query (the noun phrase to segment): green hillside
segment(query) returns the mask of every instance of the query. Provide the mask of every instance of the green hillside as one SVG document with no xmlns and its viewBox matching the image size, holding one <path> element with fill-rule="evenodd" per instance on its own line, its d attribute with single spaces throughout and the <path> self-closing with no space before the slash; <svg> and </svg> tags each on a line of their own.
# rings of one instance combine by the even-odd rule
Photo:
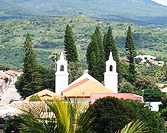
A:
<svg viewBox="0 0 167 133">
<path fill-rule="evenodd" d="M 101 19 L 118 21 L 125 22 L 133 22 L 139 24 L 148 24 L 152 23 L 167 24 L 167 7 L 158 4 L 150 0 L 126 0 L 126 2 L 123 0 L 74 0 L 70 1 L 64 0 L 6 0 L 1 0 L 0 9 L 0 20 L 4 20 L 16 18 L 23 18 L 34 17 L 38 16 L 39 17 L 46 16 L 50 17 L 51 16 L 61 16 L 81 13 L 86 14 L 89 16 L 94 17 Z"/>
<path fill-rule="evenodd" d="M 115 22 L 96 20 L 91 18 L 84 15 L 76 15 L 74 16 L 61 17 L 43 18 L 35 18 L 24 20 L 15 20 L 5 21 L 0 23 L 0 64 L 6 64 L 11 65 L 18 69 L 22 68 L 22 54 L 23 56 L 22 48 L 24 40 L 24 36 L 28 31 L 32 38 L 37 54 L 39 62 L 44 65 L 50 65 L 51 61 L 48 57 L 52 52 L 56 52 L 60 53 L 63 49 L 63 41 L 65 28 L 67 24 L 71 25 L 75 34 L 75 38 L 77 46 L 79 53 L 79 58 L 82 63 L 86 63 L 85 54 L 88 43 L 89 44 L 91 36 L 94 31 L 96 26 L 99 26 L 103 34 L 107 31 L 108 26 L 112 26 L 114 35 L 118 46 L 120 51 L 124 50 L 124 46 L 125 36 L 127 27 L 132 24 L 126 23 Z M 151 29 L 144 27 L 136 25 L 131 25 L 134 33 L 135 44 L 137 45 L 137 48 L 143 52 L 143 48 L 147 53 L 158 54 L 158 56 L 165 56 L 165 52 L 167 51 L 166 43 L 167 45 L 167 31 L 165 27 L 156 29 Z M 123 51 L 119 54 L 123 56 Z"/>
</svg>

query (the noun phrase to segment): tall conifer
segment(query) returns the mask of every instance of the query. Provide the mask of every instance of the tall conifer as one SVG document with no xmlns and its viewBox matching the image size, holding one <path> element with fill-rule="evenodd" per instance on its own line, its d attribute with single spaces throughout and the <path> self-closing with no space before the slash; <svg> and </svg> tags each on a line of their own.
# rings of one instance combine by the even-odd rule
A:
<svg viewBox="0 0 167 133">
<path fill-rule="evenodd" d="M 116 62 L 117 64 L 117 68 L 118 78 L 120 79 L 121 76 L 120 71 L 120 65 L 118 51 L 115 41 L 114 36 L 113 38 L 112 29 L 110 25 L 107 32 L 104 36 L 103 39 L 104 53 L 105 57 L 105 61 L 106 61 L 110 58 L 109 57 L 110 52 L 112 52 L 113 58 Z"/>
<path fill-rule="evenodd" d="M 20 92 L 23 97 L 25 97 L 27 96 L 35 93 L 42 89 L 42 81 L 41 76 L 39 72 L 39 65 L 37 63 L 36 56 L 33 48 L 33 44 L 30 37 L 28 33 L 25 36 L 24 49 L 24 53 L 25 53 L 23 61 L 23 70 L 24 74 L 20 77 L 19 82 L 17 82 L 17 88 Z"/>
<path fill-rule="evenodd" d="M 89 74 L 93 76 L 95 78 L 101 82 L 104 80 L 104 73 L 105 69 L 104 58 L 104 51 L 102 41 L 102 36 L 99 28 L 97 26 L 96 29 L 92 36 L 90 44 L 88 46 L 86 55 L 87 59 Z"/>
<path fill-rule="evenodd" d="M 111 51 L 113 55 L 113 59 L 118 63 L 119 61 L 118 50 L 116 45 L 115 40 L 112 33 L 112 30 L 111 25 L 108 29 L 107 34 L 105 37 L 105 41 L 106 40 L 104 44 L 103 43 L 104 47 L 105 56 L 105 60 L 106 62 L 109 58 L 109 55 Z"/>
<path fill-rule="evenodd" d="M 72 27 L 68 25 L 66 27 L 64 39 L 64 45 L 65 47 L 64 48 L 66 56 L 67 61 L 70 62 L 74 62 L 78 61 L 78 55 L 77 50 L 74 39 L 73 34 Z"/>
<path fill-rule="evenodd" d="M 135 63 L 134 57 L 137 55 L 136 50 L 136 48 L 133 40 L 133 36 L 131 31 L 131 27 L 129 26 L 127 31 L 127 35 L 125 45 L 125 49 L 127 58 L 129 62 L 129 80 L 130 82 L 134 82 L 136 78 L 136 74 Z"/>
</svg>

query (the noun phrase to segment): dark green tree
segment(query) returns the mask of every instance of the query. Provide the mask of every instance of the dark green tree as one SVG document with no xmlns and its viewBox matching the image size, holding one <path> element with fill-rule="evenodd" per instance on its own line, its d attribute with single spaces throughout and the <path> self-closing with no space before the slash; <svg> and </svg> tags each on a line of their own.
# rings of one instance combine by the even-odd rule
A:
<svg viewBox="0 0 167 133">
<path fill-rule="evenodd" d="M 70 62 L 68 66 L 69 78 L 69 83 L 73 82 L 75 80 L 83 74 L 83 71 L 80 63 L 78 62 Z"/>
<path fill-rule="evenodd" d="M 148 129 L 148 133 L 163 133 L 165 132 L 164 123 L 164 119 L 161 117 L 160 116 L 158 112 L 154 112 L 150 110 L 148 106 L 147 107 L 145 103 L 139 101 L 131 100 L 118 99 L 113 97 L 105 97 L 107 98 L 102 98 L 98 100 L 92 105 L 88 108 L 91 109 L 92 109 L 94 113 L 93 118 L 94 118 L 92 127 L 94 133 L 114 133 L 122 128 L 127 124 L 132 121 L 136 121 L 138 120 L 143 122 L 147 125 Z"/>
<path fill-rule="evenodd" d="M 39 72 L 41 76 L 42 82 L 42 89 L 51 89 L 49 90 L 55 91 L 55 70 L 51 68 L 47 68 L 42 66 L 39 66 Z"/>
<path fill-rule="evenodd" d="M 93 126 L 93 132 L 98 133 L 114 133 L 119 130 L 121 129 L 133 119 L 133 114 L 132 116 L 131 109 L 126 105 L 125 105 L 123 101 L 116 98 L 110 97 L 105 97 L 107 98 L 102 98 L 96 101 L 93 105 L 88 108 L 91 109 L 92 109 L 94 113 L 94 118 L 92 128 Z"/>
<path fill-rule="evenodd" d="M 104 51 L 102 43 L 102 36 L 99 28 L 97 26 L 95 30 L 95 31 L 92 36 L 90 44 L 88 46 L 86 55 L 88 66 L 89 74 L 93 76 L 95 78 L 101 82 L 105 79 L 103 79 L 104 77 L 105 68 L 104 55 Z"/>
<path fill-rule="evenodd" d="M 39 72 L 39 66 L 37 62 L 35 53 L 33 48 L 33 44 L 30 35 L 27 33 L 25 36 L 24 49 L 24 53 L 25 53 L 23 61 L 23 70 L 24 74 L 20 77 L 18 82 L 16 83 L 16 87 L 20 93 L 22 97 L 26 97 L 27 96 L 35 93 L 42 89 L 42 81 L 41 76 Z"/>
<path fill-rule="evenodd" d="M 118 65 L 119 60 L 118 51 L 115 41 L 114 36 L 113 38 L 112 30 L 111 26 L 108 28 L 107 35 L 104 36 L 104 41 L 103 42 L 104 48 L 105 60 L 106 62 L 109 58 L 109 55 L 111 51 L 113 55 L 113 59 L 117 62 Z"/>
<path fill-rule="evenodd" d="M 137 118 L 134 119 L 137 119 L 145 123 L 146 123 L 146 124 L 148 128 L 148 133 L 164 133 L 165 131 L 164 122 L 164 118 L 161 117 L 159 113 L 160 112 L 151 111 L 148 106 L 145 105 L 147 104 L 138 101 L 132 100 L 123 100 L 124 102 L 124 104 L 128 105 L 128 108 L 131 108 L 131 114 Z"/>
<path fill-rule="evenodd" d="M 104 53 L 105 57 L 105 61 L 106 61 L 110 58 L 109 57 L 110 52 L 112 52 L 113 58 L 116 62 L 117 64 L 117 70 L 119 82 L 122 77 L 123 77 L 121 72 L 120 71 L 120 63 L 119 58 L 118 49 L 116 45 L 115 40 L 112 33 L 112 30 L 111 25 L 108 29 L 107 34 L 104 35 L 103 39 Z"/>
<path fill-rule="evenodd" d="M 5 130 L 4 128 L 5 133 L 20 133 L 20 130 L 19 130 L 21 123 L 23 120 L 22 119 L 22 115 L 18 116 L 9 116 L 5 117 L 6 122 L 5 125 Z"/>
<path fill-rule="evenodd" d="M 68 24 L 66 27 L 64 39 L 64 48 L 66 56 L 67 61 L 70 62 L 74 62 L 78 61 L 78 58 L 77 47 L 76 47 L 73 35 L 72 26 L 71 28 Z"/>
<path fill-rule="evenodd" d="M 129 64 L 129 75 L 128 79 L 130 82 L 134 82 L 136 79 L 136 74 L 137 72 L 135 66 L 135 59 L 134 59 L 137 54 L 136 52 L 136 48 L 133 40 L 133 36 L 131 31 L 131 27 L 129 26 L 127 31 L 127 35 L 125 44 L 125 48 L 126 54 Z"/>
<path fill-rule="evenodd" d="M 104 59 L 106 62 L 108 58 L 107 57 L 107 51 L 108 53 L 107 44 L 107 33 L 104 33 L 103 39 L 103 43 L 104 53 Z M 109 56 L 109 55 L 108 54 L 108 56 Z"/>
</svg>

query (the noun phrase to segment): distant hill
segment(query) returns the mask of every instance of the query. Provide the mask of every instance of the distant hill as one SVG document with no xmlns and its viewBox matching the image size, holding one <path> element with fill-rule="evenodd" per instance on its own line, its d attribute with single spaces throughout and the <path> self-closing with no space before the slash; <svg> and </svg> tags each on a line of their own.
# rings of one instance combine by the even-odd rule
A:
<svg viewBox="0 0 167 133">
<path fill-rule="evenodd" d="M 56 16 L 60 16 L 76 14 L 80 13 L 85 14 L 89 16 L 108 20 L 126 22 L 131 22 L 139 24 L 151 24 L 149 23 L 167 24 L 167 7 L 161 5 L 154 2 L 150 0 L 96 0 L 70 0 L 72 1 L 66 0 L 1 0 L 0 9 L 0 18 L 1 22 L 3 20 L 17 18 L 39 17 Z"/>
<path fill-rule="evenodd" d="M 67 24 L 71 25 L 75 34 L 75 39 L 76 43 L 79 53 L 79 60 L 84 64 L 86 64 L 85 54 L 86 50 L 96 26 L 99 26 L 103 34 L 108 30 L 108 26 L 112 26 L 113 30 L 114 37 L 116 38 L 116 43 L 118 46 L 121 56 L 125 55 L 124 54 L 125 39 L 127 27 L 130 25 L 132 25 L 132 31 L 133 29 L 135 43 L 140 53 L 144 53 L 151 54 L 155 56 L 163 57 L 167 57 L 167 27 L 162 26 L 162 27 L 154 29 L 149 29 L 149 28 L 132 24 L 119 22 L 103 21 L 94 19 L 84 15 L 75 15 L 71 16 L 61 17 L 39 18 L 24 19 L 18 20 L 14 20 L 4 21 L 0 23 L 0 65 L 4 64 L 5 65 L 9 65 L 9 67 L 14 67 L 17 69 L 22 69 L 22 61 L 23 51 L 22 49 L 24 41 L 24 36 L 28 31 L 32 38 L 39 62 L 44 65 L 48 66 L 51 64 L 51 60 L 48 58 L 51 53 L 54 52 L 60 53 L 60 51 L 63 51 L 63 44 L 65 28 Z"/>
</svg>

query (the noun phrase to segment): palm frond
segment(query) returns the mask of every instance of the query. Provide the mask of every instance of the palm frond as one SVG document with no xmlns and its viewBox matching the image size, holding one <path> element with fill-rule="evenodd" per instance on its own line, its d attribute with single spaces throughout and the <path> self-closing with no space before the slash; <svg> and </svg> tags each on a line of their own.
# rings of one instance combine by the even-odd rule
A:
<svg viewBox="0 0 167 133">
<path fill-rule="evenodd" d="M 131 122 L 126 125 L 125 126 L 124 128 L 117 132 L 115 133 L 146 133 L 148 129 L 145 123 L 142 122 L 137 120 L 138 121 L 132 122 Z"/>
<path fill-rule="evenodd" d="M 24 111 L 23 122 L 20 127 L 21 133 L 69 133 L 88 133 L 90 130 L 92 119 L 93 112 L 90 111 L 92 110 L 87 111 L 88 105 L 85 105 L 84 102 L 75 102 L 77 101 L 72 102 L 66 101 L 63 99 L 54 99 L 56 100 L 49 101 L 45 101 L 45 104 L 33 104 L 29 107 L 27 111 Z"/>
</svg>

